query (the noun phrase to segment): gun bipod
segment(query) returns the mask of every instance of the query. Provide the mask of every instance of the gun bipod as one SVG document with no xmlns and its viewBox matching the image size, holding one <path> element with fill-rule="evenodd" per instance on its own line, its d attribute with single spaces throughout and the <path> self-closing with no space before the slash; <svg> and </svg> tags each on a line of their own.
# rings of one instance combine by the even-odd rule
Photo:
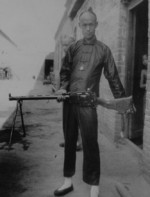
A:
<svg viewBox="0 0 150 197">
<path fill-rule="evenodd" d="M 11 146 L 13 134 L 15 130 L 15 126 L 16 120 L 18 113 L 19 110 L 20 112 L 21 122 L 23 133 L 23 137 L 27 136 L 26 135 L 26 133 L 24 123 L 23 114 L 22 110 L 23 100 L 17 100 L 16 106 L 15 113 L 13 120 L 12 126 L 9 138 L 9 143 L 8 141 L 9 147 Z"/>
</svg>

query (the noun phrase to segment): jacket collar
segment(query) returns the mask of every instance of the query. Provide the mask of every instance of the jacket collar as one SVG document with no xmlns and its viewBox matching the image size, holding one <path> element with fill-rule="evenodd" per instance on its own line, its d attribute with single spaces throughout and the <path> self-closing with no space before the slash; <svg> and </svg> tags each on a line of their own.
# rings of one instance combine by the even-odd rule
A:
<svg viewBox="0 0 150 197">
<path fill-rule="evenodd" d="M 83 44 L 88 45 L 94 45 L 95 44 L 97 40 L 95 35 L 89 40 L 85 40 L 87 39 L 83 38 Z"/>
</svg>

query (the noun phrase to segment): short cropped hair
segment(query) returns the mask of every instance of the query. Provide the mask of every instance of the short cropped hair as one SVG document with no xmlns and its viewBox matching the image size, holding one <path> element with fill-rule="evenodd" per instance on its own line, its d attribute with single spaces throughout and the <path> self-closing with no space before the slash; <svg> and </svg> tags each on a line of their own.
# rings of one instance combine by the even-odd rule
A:
<svg viewBox="0 0 150 197">
<path fill-rule="evenodd" d="M 95 18 L 96 23 L 97 21 L 97 17 L 95 13 L 93 11 L 91 7 L 89 9 L 85 10 L 82 12 L 81 13 L 79 16 L 79 21 L 81 17 L 84 13 L 89 13 L 93 15 Z"/>
</svg>

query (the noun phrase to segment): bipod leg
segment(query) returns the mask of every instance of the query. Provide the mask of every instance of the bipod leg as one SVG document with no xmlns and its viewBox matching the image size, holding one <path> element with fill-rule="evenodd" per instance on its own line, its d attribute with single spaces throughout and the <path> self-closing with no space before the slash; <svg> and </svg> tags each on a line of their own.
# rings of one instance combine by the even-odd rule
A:
<svg viewBox="0 0 150 197">
<path fill-rule="evenodd" d="M 18 106 L 19 104 L 17 100 L 16 106 L 15 115 L 13 120 L 13 124 L 11 129 L 8 145 L 9 143 L 9 148 L 11 146 L 12 138 L 15 126 L 16 119 L 18 110 Z"/>
<path fill-rule="evenodd" d="M 21 118 L 22 125 L 23 133 L 23 137 L 27 136 L 26 135 L 25 129 L 23 116 L 22 107 L 23 101 L 21 100 L 19 100 L 19 105 Z"/>
</svg>

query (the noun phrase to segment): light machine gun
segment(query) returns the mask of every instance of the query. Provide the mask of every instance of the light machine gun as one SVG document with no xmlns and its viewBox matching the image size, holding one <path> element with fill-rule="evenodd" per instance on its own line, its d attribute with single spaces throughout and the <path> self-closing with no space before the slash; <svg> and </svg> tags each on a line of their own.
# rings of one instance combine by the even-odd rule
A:
<svg viewBox="0 0 150 197">
<path fill-rule="evenodd" d="M 97 98 L 94 93 L 87 91 L 87 92 L 67 93 L 60 95 L 54 94 L 56 95 L 44 95 L 46 96 L 41 95 L 19 96 L 11 96 L 11 94 L 9 94 L 9 100 L 12 101 L 17 101 L 16 106 L 15 114 L 13 120 L 9 141 L 9 145 L 11 145 L 12 137 L 15 127 L 16 118 L 18 113 L 18 110 L 20 110 L 21 122 L 22 124 L 23 136 L 26 136 L 25 128 L 24 123 L 22 108 L 23 102 L 25 100 L 56 100 L 60 102 L 60 101 L 67 100 L 68 98 L 68 102 L 73 103 L 79 104 L 81 106 L 92 106 L 100 105 L 106 108 L 115 110 L 122 114 L 129 113 L 131 113 L 135 111 L 132 99 L 132 96 L 118 99 L 112 99 L 108 100 L 108 99 Z"/>
<path fill-rule="evenodd" d="M 18 111 L 20 111 L 21 122 L 22 126 L 23 133 L 23 137 L 27 136 L 26 135 L 25 127 L 24 123 L 23 114 L 22 107 L 24 99 L 25 100 L 61 100 L 63 97 L 64 99 L 69 97 L 69 94 L 67 93 L 64 94 L 60 96 L 61 95 L 44 95 L 46 96 L 40 95 L 38 95 L 34 96 L 36 95 L 24 96 L 11 96 L 13 95 L 9 94 L 9 101 L 17 101 L 16 105 L 15 114 L 13 119 L 12 126 L 9 139 L 9 145 L 11 145 L 12 137 L 13 133 L 15 129 L 16 118 L 18 114 Z"/>
</svg>

